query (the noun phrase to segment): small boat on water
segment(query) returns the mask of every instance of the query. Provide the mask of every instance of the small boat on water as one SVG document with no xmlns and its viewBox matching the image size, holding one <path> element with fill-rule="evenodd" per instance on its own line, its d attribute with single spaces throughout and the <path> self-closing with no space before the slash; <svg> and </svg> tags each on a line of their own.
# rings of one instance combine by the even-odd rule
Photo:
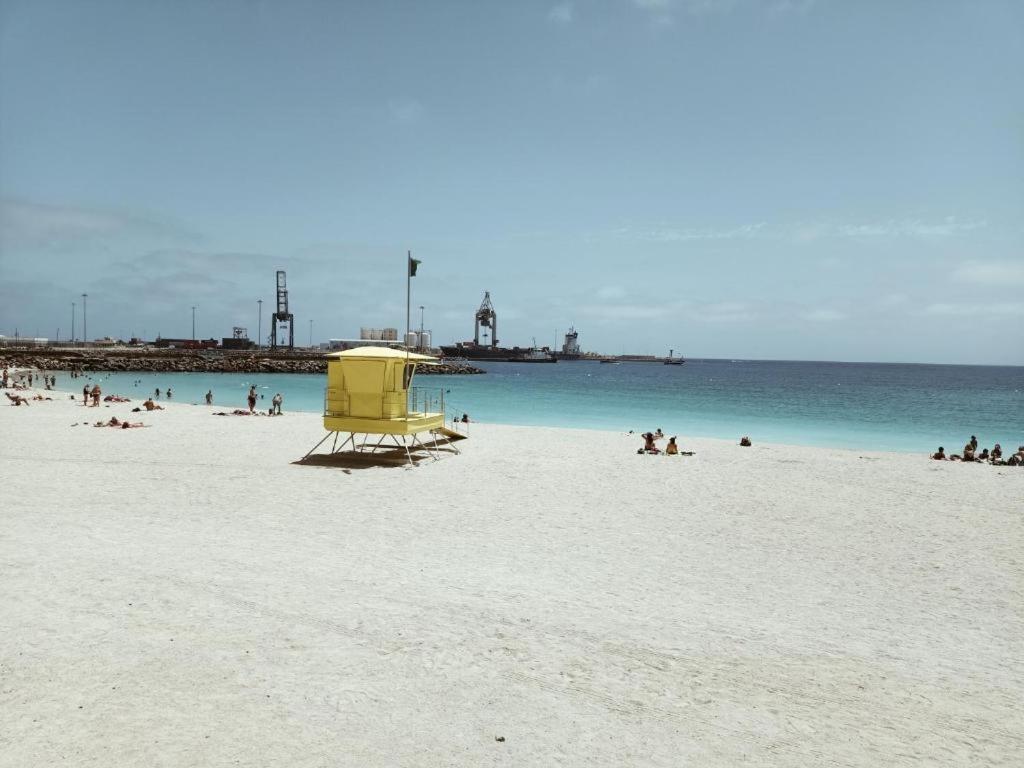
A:
<svg viewBox="0 0 1024 768">
<path fill-rule="evenodd" d="M 620 364 L 620 361 L 608 358 L 603 358 L 598 361 L 602 364 L 612 364 L 616 365 Z"/>
<path fill-rule="evenodd" d="M 526 350 L 518 357 L 514 359 L 515 362 L 538 363 L 557 363 L 559 359 L 546 348 L 541 348 L 536 345 L 536 341 L 534 338 L 533 345 L 530 349 Z"/>
<path fill-rule="evenodd" d="M 665 365 L 683 365 L 685 362 L 684 358 L 680 355 L 678 358 L 674 357 L 674 350 L 670 348 L 670 353 L 668 357 L 663 361 Z"/>
</svg>

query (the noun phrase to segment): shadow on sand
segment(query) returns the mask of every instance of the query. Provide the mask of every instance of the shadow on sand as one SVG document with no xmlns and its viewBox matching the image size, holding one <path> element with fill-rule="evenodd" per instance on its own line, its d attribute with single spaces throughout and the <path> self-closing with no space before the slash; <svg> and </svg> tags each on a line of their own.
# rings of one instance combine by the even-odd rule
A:
<svg viewBox="0 0 1024 768">
<path fill-rule="evenodd" d="M 412 464 L 404 449 L 398 447 L 390 449 L 379 449 L 375 451 L 347 451 L 330 454 L 312 454 L 291 463 L 302 466 L 313 466 L 343 469 L 347 472 L 354 469 L 366 469 L 374 467 L 387 467 L 406 468 L 415 466 L 425 461 L 429 462 L 435 460 L 426 450 L 418 447 L 410 450 Z M 450 454 L 455 453 L 454 449 L 448 448 L 443 443 L 430 446 L 439 453 Z"/>
</svg>

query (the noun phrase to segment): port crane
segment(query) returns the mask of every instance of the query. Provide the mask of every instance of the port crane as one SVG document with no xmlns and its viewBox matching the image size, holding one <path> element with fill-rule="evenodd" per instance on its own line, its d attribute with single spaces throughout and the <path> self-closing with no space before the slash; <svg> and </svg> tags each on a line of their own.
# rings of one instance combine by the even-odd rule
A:
<svg viewBox="0 0 1024 768">
<path fill-rule="evenodd" d="M 277 302 L 276 309 L 272 316 L 271 350 L 276 350 L 278 346 L 278 324 L 287 325 L 288 335 L 287 349 L 294 350 L 294 315 L 289 311 L 288 294 L 286 283 L 286 272 L 279 269 L 276 273 Z"/>
<path fill-rule="evenodd" d="M 474 342 L 475 346 L 480 344 L 480 328 L 489 328 L 491 332 L 491 336 L 490 347 L 497 347 L 498 343 L 496 318 L 497 320 L 497 316 L 490 298 L 489 291 L 485 291 L 484 299 L 475 314 Z M 487 333 L 485 329 L 484 334 L 486 345 L 486 337 Z"/>
</svg>

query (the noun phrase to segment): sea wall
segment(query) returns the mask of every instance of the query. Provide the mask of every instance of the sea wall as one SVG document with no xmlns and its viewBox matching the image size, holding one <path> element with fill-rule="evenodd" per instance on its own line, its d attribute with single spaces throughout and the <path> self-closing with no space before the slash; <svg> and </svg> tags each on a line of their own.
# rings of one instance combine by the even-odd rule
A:
<svg viewBox="0 0 1024 768">
<path fill-rule="evenodd" d="M 326 373 L 327 361 L 321 354 L 295 353 L 251 353 L 197 352 L 169 350 L 83 350 L 35 349 L 30 351 L 7 350 L 0 353 L 0 367 L 23 367 L 48 371 L 71 370 L 132 372 L 271 373 Z M 442 363 L 438 365 L 417 367 L 417 375 L 460 375 L 485 373 L 481 369 L 461 364 Z"/>
</svg>

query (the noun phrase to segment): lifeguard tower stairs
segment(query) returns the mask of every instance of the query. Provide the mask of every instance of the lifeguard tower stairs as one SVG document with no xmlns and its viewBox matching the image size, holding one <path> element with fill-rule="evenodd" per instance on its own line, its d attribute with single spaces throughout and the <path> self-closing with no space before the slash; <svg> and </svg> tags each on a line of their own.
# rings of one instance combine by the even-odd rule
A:
<svg viewBox="0 0 1024 768">
<path fill-rule="evenodd" d="M 323 444 L 333 438 L 330 454 L 359 457 L 399 449 L 408 463 L 414 463 L 413 453 L 423 451 L 436 460 L 442 446 L 459 453 L 453 442 L 467 437 L 445 427 L 444 389 L 440 388 L 435 392 L 411 386 L 416 366 L 434 364 L 437 358 L 384 347 L 362 347 L 329 354 L 323 419 L 327 435 L 303 457 L 308 458 Z M 423 433 L 430 436 L 429 443 L 420 439 Z M 338 440 L 347 435 L 339 446 Z"/>
</svg>

